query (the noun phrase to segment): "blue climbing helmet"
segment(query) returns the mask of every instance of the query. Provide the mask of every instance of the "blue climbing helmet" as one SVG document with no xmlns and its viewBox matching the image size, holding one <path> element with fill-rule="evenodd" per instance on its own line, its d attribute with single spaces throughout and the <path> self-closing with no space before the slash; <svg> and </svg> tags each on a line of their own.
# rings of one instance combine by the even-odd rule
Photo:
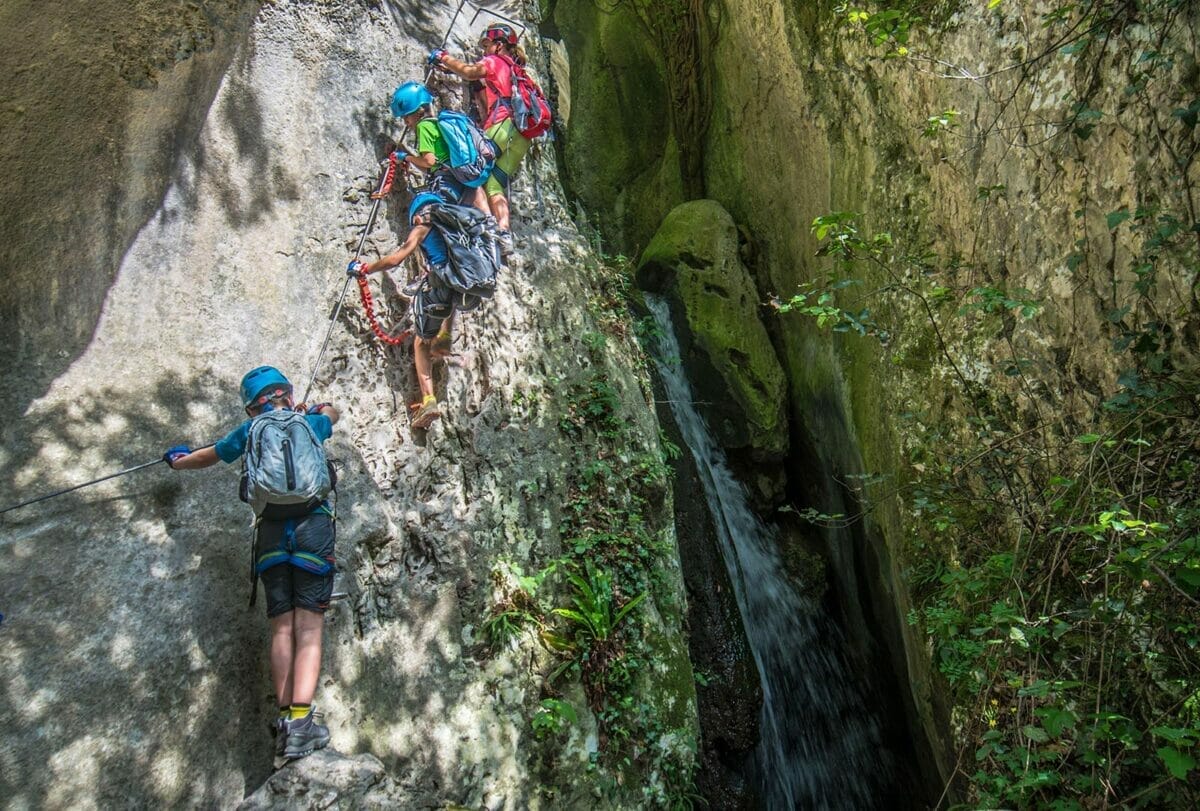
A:
<svg viewBox="0 0 1200 811">
<path fill-rule="evenodd" d="M 415 81 L 409 81 L 399 86 L 394 92 L 390 107 L 392 115 L 396 118 L 401 118 L 414 112 L 424 106 L 432 104 L 433 97 L 424 85 Z"/>
<path fill-rule="evenodd" d="M 408 217 L 411 225 L 419 210 L 429 204 L 443 204 L 447 201 L 440 196 L 431 192 L 423 192 L 416 195 L 410 204 Z"/>
<path fill-rule="evenodd" d="M 285 387 L 290 393 L 291 389 L 290 381 L 277 369 L 271 366 L 261 366 L 247 372 L 242 379 L 240 385 L 240 392 L 243 405 L 247 408 L 251 406 L 264 391 L 274 386 Z"/>
</svg>

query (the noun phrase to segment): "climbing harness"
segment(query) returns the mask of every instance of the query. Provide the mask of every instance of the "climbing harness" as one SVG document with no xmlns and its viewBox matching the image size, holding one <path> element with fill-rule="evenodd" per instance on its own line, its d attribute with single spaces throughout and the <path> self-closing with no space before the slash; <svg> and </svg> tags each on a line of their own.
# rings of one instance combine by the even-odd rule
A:
<svg viewBox="0 0 1200 811">
<path fill-rule="evenodd" d="M 132 473 L 166 461 L 160 457 L 153 461 L 133 466 L 117 472 L 80 484 L 60 490 L 15 504 L 0 510 L 0 514 L 59 496 L 96 484 Z M 194 450 L 200 450 L 213 446 L 211 444 Z"/>
<path fill-rule="evenodd" d="M 289 564 L 306 572 L 322 577 L 334 572 L 336 565 L 335 560 L 318 556 L 298 549 L 295 533 L 296 527 L 296 518 L 288 518 L 283 523 L 281 545 L 275 549 L 258 555 L 258 543 L 260 526 L 263 519 L 258 517 L 252 526 L 250 572 L 250 593 L 248 607 L 252 607 L 256 604 L 257 592 L 257 583 L 263 572 L 278 565 Z M 325 505 L 315 511 L 328 515 L 336 532 L 336 509 Z M 336 504 L 336 491 L 334 497 Z"/>
</svg>

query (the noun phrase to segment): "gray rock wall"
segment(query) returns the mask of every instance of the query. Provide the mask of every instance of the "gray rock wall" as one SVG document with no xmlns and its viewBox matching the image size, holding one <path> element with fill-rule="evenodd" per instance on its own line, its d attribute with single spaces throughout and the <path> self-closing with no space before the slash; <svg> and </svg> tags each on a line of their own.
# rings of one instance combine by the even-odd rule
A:
<svg viewBox="0 0 1200 811">
<path fill-rule="evenodd" d="M 658 428 L 635 372 L 637 350 L 627 338 L 585 348 L 580 336 L 598 332 L 596 260 L 565 215 L 551 153 L 529 155 L 513 196 L 521 263 L 503 277 L 496 298 L 455 325 L 463 365 L 441 368 L 436 378 L 447 414 L 426 433 L 408 429 L 405 404 L 418 397 L 409 351 L 384 347 L 371 336 L 352 286 L 313 388 L 313 399 L 334 401 L 344 414 L 331 447 L 344 465 L 338 497 L 339 587 L 350 594 L 328 613 L 324 667 L 317 697 L 339 752 L 375 755 L 391 777 L 383 781 L 371 761 L 301 760 L 256 805 L 286 804 L 296 770 L 311 769 L 322 794 L 365 781 L 398 804 L 536 807 L 548 785 L 562 802 L 599 792 L 600 773 L 587 769 L 596 724 L 579 700 L 580 724 L 557 742 L 555 768 L 545 774 L 529 724 L 554 661 L 530 636 L 495 654 L 485 649 L 478 627 L 492 600 L 490 573 L 501 558 L 533 570 L 563 552 L 557 530 L 574 461 L 599 441 L 594 435 L 567 437 L 559 428 L 570 383 L 599 372 L 620 395 L 622 436 L 629 452 L 656 452 Z M 127 141 L 134 166 L 171 165 L 170 182 L 126 249 L 50 268 L 46 285 L 102 289 L 99 317 L 64 315 L 80 343 L 46 337 L 36 317 L 23 315 L 17 330 L 29 347 L 3 381 L 6 399 L 0 474 L 7 500 L 16 501 L 156 458 L 170 443 L 211 443 L 241 419 L 235 387 L 244 370 L 264 362 L 280 366 L 302 390 L 308 382 L 351 251 L 365 222 L 390 91 L 423 68 L 423 55 L 440 40 L 454 9 L 396 2 L 312 3 L 266 2 L 232 52 L 212 96 L 176 97 L 170 69 L 137 102 L 168 98 L 201 123 L 193 144 L 169 155 Z M 0 793 L 12 807 L 233 806 L 267 779 L 272 765 L 267 723 L 273 711 L 262 604 L 248 612 L 249 512 L 235 498 L 236 468 L 175 473 L 161 465 L 0 517 L 0 665 L 6 680 L 0 699 Z M 680 625 L 682 586 L 674 557 L 667 554 L 641 620 L 677 676 L 646 687 L 641 698 L 684 719 L 660 755 L 680 761 L 695 733 L 694 695 Z M 392 197 L 368 244 L 369 255 L 392 249 L 400 237 L 401 198 Z M 60 239 L 121 245 L 120 233 L 93 218 L 56 232 Z M 398 319 L 397 278 L 372 281 L 385 325 Z M 646 521 L 673 549 L 669 498 Z M 119 161 L 102 165 L 123 184 L 143 181 Z M 472 38 L 460 17 L 452 48 Z M 28 382 L 35 364 L 46 384 Z"/>
</svg>

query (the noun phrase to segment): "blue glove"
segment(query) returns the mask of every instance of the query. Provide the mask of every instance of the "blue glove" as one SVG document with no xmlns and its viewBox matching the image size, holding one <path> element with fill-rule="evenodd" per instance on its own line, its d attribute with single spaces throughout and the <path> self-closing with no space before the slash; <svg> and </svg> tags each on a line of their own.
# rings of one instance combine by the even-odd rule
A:
<svg viewBox="0 0 1200 811">
<path fill-rule="evenodd" d="M 311 415 L 315 415 L 320 413 L 321 409 L 331 406 L 333 404 L 326 402 L 320 403 L 310 406 L 306 410 L 306 414 Z"/>
<path fill-rule="evenodd" d="M 184 445 L 176 445 L 168 449 L 164 454 L 162 458 L 170 467 L 174 468 L 174 462 L 192 452 L 188 446 Z"/>
<path fill-rule="evenodd" d="M 427 64 L 434 65 L 440 66 L 443 60 L 448 54 L 446 50 L 441 48 L 437 48 L 430 52 L 427 58 Z"/>
<path fill-rule="evenodd" d="M 351 260 L 348 265 L 346 272 L 348 276 L 357 278 L 365 275 L 367 264 L 357 260 Z"/>
</svg>

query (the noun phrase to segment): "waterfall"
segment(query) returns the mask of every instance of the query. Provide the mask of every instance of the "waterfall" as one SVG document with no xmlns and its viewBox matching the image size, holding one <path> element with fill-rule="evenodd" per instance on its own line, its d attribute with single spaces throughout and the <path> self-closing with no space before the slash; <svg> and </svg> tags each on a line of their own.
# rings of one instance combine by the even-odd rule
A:
<svg viewBox="0 0 1200 811">
<path fill-rule="evenodd" d="M 818 603 L 802 597 L 789 583 L 780 558 L 775 535 L 751 510 L 743 487 L 729 470 L 725 456 L 693 404 L 693 393 L 679 360 L 680 352 L 666 301 L 648 294 L 647 303 L 659 326 L 657 365 L 678 427 L 694 457 L 762 684 L 761 736 L 754 760 L 755 777 L 766 809 L 875 808 L 895 785 L 893 758 L 883 745 L 881 725 L 845 657 L 843 635 Z"/>
</svg>

